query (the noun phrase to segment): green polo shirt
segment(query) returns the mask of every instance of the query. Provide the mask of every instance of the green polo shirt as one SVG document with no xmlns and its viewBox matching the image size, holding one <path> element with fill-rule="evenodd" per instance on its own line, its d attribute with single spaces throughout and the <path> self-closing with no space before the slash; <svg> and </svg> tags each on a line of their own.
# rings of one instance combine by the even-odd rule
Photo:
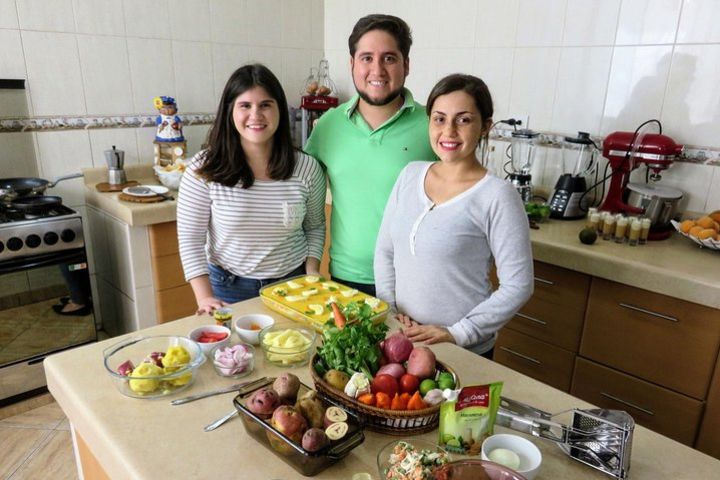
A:
<svg viewBox="0 0 720 480">
<path fill-rule="evenodd" d="M 325 113 L 318 121 L 305 147 L 305 151 L 317 159 L 324 167 L 328 176 L 332 197 L 330 269 L 332 275 L 348 281 L 369 284 L 374 284 L 373 261 L 376 241 L 385 206 L 399 173 L 410 161 L 435 159 L 428 137 L 428 120 L 423 106 L 415 102 L 409 90 L 404 89 L 404 104 L 396 114 L 375 130 L 371 129 L 360 113 L 356 111 L 359 96 L 355 95 L 352 99 Z"/>
</svg>

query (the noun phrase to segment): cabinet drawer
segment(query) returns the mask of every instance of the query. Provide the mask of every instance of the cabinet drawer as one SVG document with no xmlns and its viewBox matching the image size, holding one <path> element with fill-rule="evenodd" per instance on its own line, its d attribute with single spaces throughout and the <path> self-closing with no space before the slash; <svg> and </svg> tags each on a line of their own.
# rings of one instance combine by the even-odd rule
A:
<svg viewBox="0 0 720 480">
<path fill-rule="evenodd" d="M 561 390 L 569 391 L 574 363 L 575 354 L 504 327 L 500 332 L 498 339 L 495 345 L 493 360 L 515 370 Z"/>
<path fill-rule="evenodd" d="M 163 323 L 192 315 L 197 311 L 197 306 L 191 286 L 185 283 L 184 285 L 156 292 L 155 294 L 156 302 L 156 314 L 158 323 Z"/>
<path fill-rule="evenodd" d="M 571 394 L 603 408 L 623 410 L 629 413 L 637 423 L 676 440 L 689 446 L 693 444 L 704 404 L 699 401 L 595 363 L 577 356 L 572 383 Z"/>
<path fill-rule="evenodd" d="M 161 256 L 173 254 L 179 252 L 177 233 L 177 225 L 175 221 L 157 224 L 153 224 L 148 227 L 150 247 L 151 256 Z"/>
<path fill-rule="evenodd" d="M 581 335 L 591 278 L 590 276 L 540 262 L 534 262 L 535 273 L 534 294 L 525 306 L 509 321 L 508 326 L 533 337 L 573 352 L 577 352 Z"/>
<path fill-rule="evenodd" d="M 185 284 L 184 273 L 180 259 L 179 254 L 174 254 L 151 258 L 153 278 L 155 290 L 157 291 L 180 286 Z"/>
<path fill-rule="evenodd" d="M 581 342 L 580 355 L 698 399 L 704 399 L 713 370 L 720 342 L 720 311 L 662 295 L 600 279 L 593 278 L 586 319 Z"/>
<path fill-rule="evenodd" d="M 695 448 L 703 452 L 716 458 L 720 459 L 720 358 L 719 356 L 715 369 L 713 377 L 708 394 L 706 405 L 699 431 Z"/>
</svg>

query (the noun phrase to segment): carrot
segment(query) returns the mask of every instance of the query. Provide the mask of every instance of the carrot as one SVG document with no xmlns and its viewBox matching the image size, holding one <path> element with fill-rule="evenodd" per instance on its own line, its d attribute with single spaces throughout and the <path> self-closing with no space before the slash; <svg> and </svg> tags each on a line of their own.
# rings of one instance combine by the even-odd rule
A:
<svg viewBox="0 0 720 480">
<path fill-rule="evenodd" d="M 375 394 L 371 393 L 366 393 L 361 395 L 356 399 L 361 403 L 370 406 L 375 406 L 376 402 Z"/>
<path fill-rule="evenodd" d="M 405 410 L 407 409 L 408 399 L 397 393 L 396 393 L 394 397 L 391 402 L 391 407 L 389 407 L 393 410 Z"/>
<path fill-rule="evenodd" d="M 413 395 L 408 402 L 407 408 L 410 410 L 420 410 L 428 407 L 422 398 L 418 390 Z"/>
<path fill-rule="evenodd" d="M 376 406 L 379 408 L 386 409 L 390 409 L 391 407 L 391 401 L 390 396 L 382 392 L 378 392 L 375 394 L 376 400 Z"/>
<path fill-rule="evenodd" d="M 342 313 L 338 305 L 334 301 L 331 305 L 333 312 L 334 319 L 336 327 L 340 329 L 344 328 L 346 324 L 346 318 Z"/>
</svg>

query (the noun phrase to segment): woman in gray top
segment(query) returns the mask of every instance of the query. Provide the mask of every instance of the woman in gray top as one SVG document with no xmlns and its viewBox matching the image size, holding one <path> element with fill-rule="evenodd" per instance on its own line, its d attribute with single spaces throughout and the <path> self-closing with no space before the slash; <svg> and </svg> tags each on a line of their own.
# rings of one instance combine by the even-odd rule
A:
<svg viewBox="0 0 720 480">
<path fill-rule="evenodd" d="M 435 343 L 449 341 L 487 356 L 494 344 L 497 332 L 531 296 L 533 291 L 533 269 L 527 217 L 520 197 L 511 185 L 490 173 L 476 157 L 476 148 L 486 149 L 493 111 L 491 96 L 484 82 L 475 76 L 455 74 L 444 78 L 432 89 L 426 108 L 430 119 L 429 134 L 432 147 L 440 162 L 413 162 L 404 169 L 397 180 L 386 207 L 376 246 L 374 265 L 378 297 L 388 302 L 397 313 L 396 317 L 404 326 L 404 332 L 414 342 Z M 494 292 L 489 279 L 489 272 L 494 259 L 500 286 Z"/>
</svg>

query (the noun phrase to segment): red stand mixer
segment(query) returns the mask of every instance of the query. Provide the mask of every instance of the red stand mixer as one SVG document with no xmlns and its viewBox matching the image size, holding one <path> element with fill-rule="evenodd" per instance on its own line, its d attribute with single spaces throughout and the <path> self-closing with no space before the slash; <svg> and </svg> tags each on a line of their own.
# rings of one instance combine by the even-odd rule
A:
<svg viewBox="0 0 720 480">
<path fill-rule="evenodd" d="M 681 154 L 684 147 L 665 135 L 652 133 L 640 134 L 636 132 L 615 132 L 608 135 L 603 142 L 603 156 L 608 159 L 612 172 L 608 194 L 599 209 L 621 214 L 655 216 L 651 230 L 650 239 L 661 239 L 669 237 L 672 231 L 669 221 L 673 212 L 667 211 L 661 215 L 659 209 L 657 216 L 651 212 L 667 204 L 666 199 L 675 200 L 670 207 L 675 207 L 682 194 L 679 190 L 650 185 L 640 188 L 633 184 L 628 185 L 630 173 L 641 164 L 645 164 L 649 169 L 649 180 L 656 182 L 661 179 L 661 172 L 669 168 L 677 157 Z M 635 196 L 637 191 L 642 191 L 641 197 L 636 201 L 629 202 L 628 198 Z"/>
</svg>

